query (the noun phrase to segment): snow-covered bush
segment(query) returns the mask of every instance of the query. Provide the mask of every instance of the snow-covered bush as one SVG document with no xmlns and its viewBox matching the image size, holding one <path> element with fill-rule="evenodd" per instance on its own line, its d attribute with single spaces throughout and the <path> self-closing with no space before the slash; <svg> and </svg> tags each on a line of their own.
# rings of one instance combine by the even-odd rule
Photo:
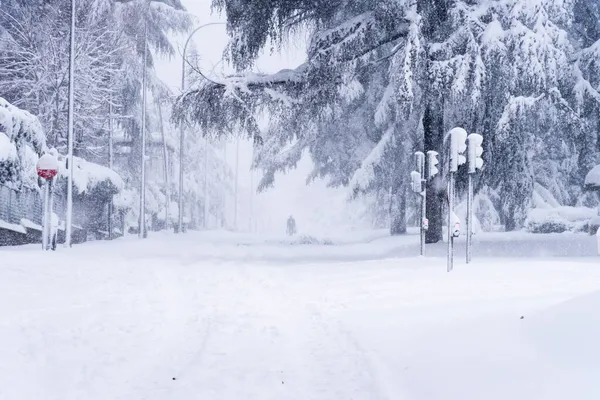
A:
<svg viewBox="0 0 600 400">
<path fill-rule="evenodd" d="M 27 111 L 22 110 L 0 97 L 0 183 L 18 187 L 22 184 L 30 188 L 37 187 L 37 176 L 35 172 L 35 166 L 39 157 L 46 148 L 45 136 L 40 123 L 38 119 Z"/>
<path fill-rule="evenodd" d="M 529 232 L 536 233 L 560 233 L 568 231 L 582 231 L 587 229 L 590 220 L 596 216 L 597 212 L 593 209 L 582 207 L 571 207 L 563 206 L 555 208 L 533 209 L 529 211 L 526 223 L 526 228 Z"/>
<path fill-rule="evenodd" d="M 309 235 L 301 235 L 297 237 L 285 242 L 286 244 L 295 245 L 325 245 L 329 246 L 335 244 L 331 240 L 326 238 L 322 239 L 319 239 L 313 236 Z"/>
</svg>

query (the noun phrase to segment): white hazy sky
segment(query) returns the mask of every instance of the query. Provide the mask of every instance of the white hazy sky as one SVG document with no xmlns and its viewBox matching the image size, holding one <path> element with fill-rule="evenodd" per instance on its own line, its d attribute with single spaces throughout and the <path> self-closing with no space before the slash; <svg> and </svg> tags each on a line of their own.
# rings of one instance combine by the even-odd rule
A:
<svg viewBox="0 0 600 400">
<path fill-rule="evenodd" d="M 238 222 L 240 229 L 249 229 L 250 221 L 250 202 L 253 204 L 255 229 L 265 233 L 284 233 L 286 218 L 291 214 L 296 217 L 299 231 L 303 233 L 320 234 L 349 228 L 352 224 L 350 216 L 351 212 L 345 205 L 346 191 L 342 189 L 336 190 L 326 188 L 325 182 L 319 181 L 306 187 L 305 180 L 312 167 L 310 157 L 304 157 L 297 169 L 285 175 L 278 174 L 274 188 L 257 195 L 251 200 L 251 183 L 256 184 L 259 178 L 259 171 L 254 172 L 255 180 L 250 178 L 251 148 L 249 141 L 241 144 L 239 171 L 240 178 Z M 200 65 L 204 72 L 214 70 L 217 78 L 222 70 L 220 60 L 228 41 L 225 25 L 214 25 L 203 28 L 194 35 L 193 42 L 201 58 Z M 300 36 L 291 41 L 279 54 L 262 54 L 254 69 L 258 72 L 270 73 L 300 65 L 305 59 L 306 38 Z M 181 90 L 181 54 L 185 37 L 173 38 L 177 52 L 176 58 L 170 60 L 159 60 L 156 65 L 158 76 L 177 93 Z M 211 13 L 210 4 L 212 0 L 183 0 L 183 4 L 196 17 L 195 26 L 213 22 L 224 22 L 224 16 Z M 233 170 L 235 164 L 235 146 L 232 141 L 227 150 L 228 159 Z"/>
</svg>

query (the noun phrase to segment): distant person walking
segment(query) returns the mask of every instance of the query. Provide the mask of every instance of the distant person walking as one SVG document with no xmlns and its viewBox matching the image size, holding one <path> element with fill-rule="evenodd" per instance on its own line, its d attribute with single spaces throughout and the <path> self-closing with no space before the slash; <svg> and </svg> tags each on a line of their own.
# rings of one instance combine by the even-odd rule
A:
<svg viewBox="0 0 600 400">
<path fill-rule="evenodd" d="M 287 221 L 287 234 L 288 236 L 292 236 L 296 234 L 296 222 L 292 215 L 290 216 Z"/>
</svg>

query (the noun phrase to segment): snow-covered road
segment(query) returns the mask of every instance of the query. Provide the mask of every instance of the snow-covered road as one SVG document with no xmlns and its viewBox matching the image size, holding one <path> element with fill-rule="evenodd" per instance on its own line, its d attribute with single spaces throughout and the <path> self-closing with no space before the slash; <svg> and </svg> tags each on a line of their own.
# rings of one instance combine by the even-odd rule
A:
<svg viewBox="0 0 600 400">
<path fill-rule="evenodd" d="M 88 244 L 46 255 L 32 248 L 0 250 L 3 262 L 0 272 L 0 399 L 128 399 L 318 400 L 437 399 L 598 399 L 600 390 L 594 382 L 600 369 L 600 344 L 596 346 L 600 325 L 590 304 L 600 306 L 598 295 L 561 306 L 565 301 L 600 290 L 600 265 L 595 258 L 565 258 L 557 259 L 481 258 L 468 267 L 459 263 L 454 273 L 446 274 L 444 258 L 405 258 L 364 261 L 336 261 L 334 256 L 354 253 L 377 254 L 385 245 L 347 242 L 344 246 L 286 246 L 250 238 L 213 239 L 196 233 L 177 241 L 171 236 L 158 236 L 142 243 L 135 240 Z"/>
</svg>

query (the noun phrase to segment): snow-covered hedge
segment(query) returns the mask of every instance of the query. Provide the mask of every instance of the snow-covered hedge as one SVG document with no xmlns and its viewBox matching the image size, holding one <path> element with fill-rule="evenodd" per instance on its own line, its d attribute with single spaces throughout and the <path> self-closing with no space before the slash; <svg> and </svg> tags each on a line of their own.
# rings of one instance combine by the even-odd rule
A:
<svg viewBox="0 0 600 400">
<path fill-rule="evenodd" d="M 600 188 L 600 165 L 597 165 L 589 171 L 585 178 L 585 180 L 584 185 L 587 190 L 599 190 Z"/>
<path fill-rule="evenodd" d="M 125 183 L 119 174 L 110 168 L 91 162 L 79 157 L 73 157 L 74 168 L 73 173 L 73 181 L 75 193 L 80 195 L 87 194 L 98 195 L 103 194 L 108 197 L 119 193 L 125 189 Z M 67 157 L 56 152 L 53 148 L 50 152 L 57 157 L 59 164 L 59 177 L 64 183 L 68 178 L 67 161 Z"/>
<path fill-rule="evenodd" d="M 574 207 L 563 206 L 554 208 L 539 208 L 529 210 L 525 228 L 532 233 L 560 233 L 568 231 L 580 231 L 585 230 L 591 220 L 597 215 L 597 210 L 584 207 Z"/>
<path fill-rule="evenodd" d="M 0 96 L 0 132 L 2 132 L 14 143 L 18 143 L 25 142 L 31 145 L 38 155 L 46 148 L 46 138 L 40 122 L 37 117 L 26 111 L 14 106 Z"/>
<path fill-rule="evenodd" d="M 35 165 L 38 158 L 46 148 L 46 141 L 41 124 L 37 118 L 28 112 L 14 106 L 0 96 L 0 183 L 10 185 L 24 185 L 30 187 L 36 187 Z"/>
</svg>

